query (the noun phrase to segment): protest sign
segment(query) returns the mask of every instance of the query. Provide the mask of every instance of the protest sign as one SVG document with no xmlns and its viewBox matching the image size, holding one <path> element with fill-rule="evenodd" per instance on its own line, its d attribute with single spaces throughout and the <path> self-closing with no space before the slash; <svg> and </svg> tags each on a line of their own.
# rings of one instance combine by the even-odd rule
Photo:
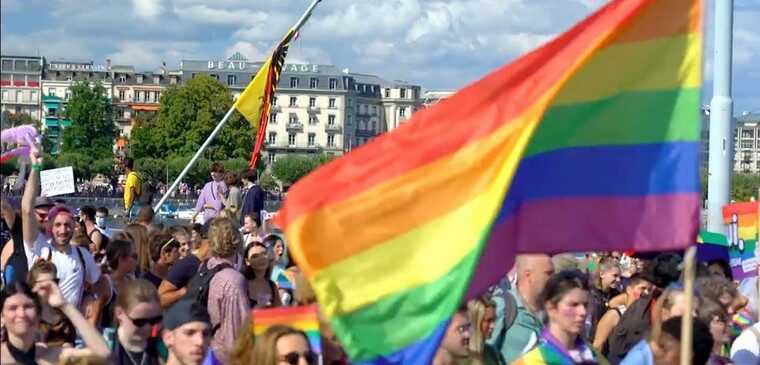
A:
<svg viewBox="0 0 760 365">
<path fill-rule="evenodd" d="M 727 240 L 729 251 L 729 259 L 734 279 L 739 280 L 757 275 L 757 263 L 756 252 L 758 228 L 757 223 L 758 213 L 757 215 L 758 202 L 741 202 L 728 204 L 722 208 L 724 221 L 727 227 Z"/>
<path fill-rule="evenodd" d="M 40 175 L 41 187 L 41 195 L 50 197 L 53 196 L 67 194 L 75 192 L 73 169 L 70 165 L 69 167 L 65 167 L 41 171 Z"/>
</svg>

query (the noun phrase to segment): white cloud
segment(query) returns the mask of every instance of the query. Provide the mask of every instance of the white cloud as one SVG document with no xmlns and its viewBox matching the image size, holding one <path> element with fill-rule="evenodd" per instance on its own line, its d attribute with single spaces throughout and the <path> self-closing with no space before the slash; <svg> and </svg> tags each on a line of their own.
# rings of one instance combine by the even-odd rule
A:
<svg viewBox="0 0 760 365">
<path fill-rule="evenodd" d="M 21 10 L 22 8 L 21 2 L 18 0 L 2 0 L 0 3 L 0 12 L 5 13 L 9 13 Z"/>
<path fill-rule="evenodd" d="M 378 40 L 374 40 L 365 45 L 361 50 L 365 54 L 370 57 L 380 58 L 384 58 L 390 55 L 394 49 L 394 43 Z"/>
<path fill-rule="evenodd" d="M 214 8 L 206 5 L 201 5 L 179 6 L 175 5 L 174 12 L 178 17 L 199 23 L 240 25 L 257 23 L 265 23 L 269 17 L 267 13 L 259 11 L 255 11 L 244 9 L 227 10 L 227 9 Z"/>
<path fill-rule="evenodd" d="M 162 61 L 177 63 L 181 60 L 186 59 L 205 59 L 204 55 L 198 51 L 198 44 L 187 42 L 162 42 L 140 41 L 123 41 L 116 44 L 117 50 L 105 56 L 106 59 L 111 59 L 113 64 L 130 65 L 134 65 L 137 69 L 154 70 L 158 68 Z"/>
<path fill-rule="evenodd" d="M 225 48 L 224 55 L 231 55 L 237 52 L 239 52 L 252 61 L 259 61 L 265 59 L 268 55 L 266 50 L 257 46 L 253 43 L 244 41 L 237 41 L 233 46 Z"/>
<path fill-rule="evenodd" d="M 131 0 L 133 8 L 135 15 L 141 18 L 149 20 L 155 19 L 160 13 L 162 11 L 163 7 L 160 0 Z"/>
<path fill-rule="evenodd" d="M 399 33 L 410 26 L 419 16 L 421 8 L 417 0 L 392 0 L 394 1 L 371 2 L 348 2 L 345 8 L 339 8 L 340 1 L 334 5 L 335 11 L 326 15 L 316 14 L 307 24 L 309 31 L 322 38 L 329 37 L 353 38 L 371 35 L 390 35 Z"/>
</svg>

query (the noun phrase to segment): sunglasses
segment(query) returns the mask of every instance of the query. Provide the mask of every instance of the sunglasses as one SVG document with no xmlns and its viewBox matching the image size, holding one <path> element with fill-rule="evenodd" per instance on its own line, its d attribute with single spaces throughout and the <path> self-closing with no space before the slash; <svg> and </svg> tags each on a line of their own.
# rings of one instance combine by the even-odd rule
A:
<svg viewBox="0 0 760 365">
<path fill-rule="evenodd" d="M 280 357 L 279 361 L 284 361 L 292 365 L 298 365 L 300 358 L 303 358 L 307 364 L 311 365 L 316 363 L 317 357 L 316 352 L 308 351 L 301 354 L 295 352 L 291 352 L 285 355 Z"/>
<path fill-rule="evenodd" d="M 155 325 L 161 322 L 163 318 L 164 317 L 160 315 L 156 317 L 150 318 L 132 318 L 125 314 L 132 322 L 134 326 L 138 327 L 142 327 L 149 324 L 151 325 Z"/>
</svg>

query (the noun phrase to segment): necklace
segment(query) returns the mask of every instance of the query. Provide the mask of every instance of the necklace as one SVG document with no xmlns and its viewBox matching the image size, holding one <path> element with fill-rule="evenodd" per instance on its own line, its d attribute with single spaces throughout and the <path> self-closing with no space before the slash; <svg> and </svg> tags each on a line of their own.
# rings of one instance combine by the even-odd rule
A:
<svg viewBox="0 0 760 365">
<path fill-rule="evenodd" d="M 124 349 L 132 365 L 145 365 L 146 360 L 147 358 L 147 354 L 143 352 L 142 355 L 140 362 L 138 363 L 132 355 L 130 351 L 125 348 Z"/>
</svg>

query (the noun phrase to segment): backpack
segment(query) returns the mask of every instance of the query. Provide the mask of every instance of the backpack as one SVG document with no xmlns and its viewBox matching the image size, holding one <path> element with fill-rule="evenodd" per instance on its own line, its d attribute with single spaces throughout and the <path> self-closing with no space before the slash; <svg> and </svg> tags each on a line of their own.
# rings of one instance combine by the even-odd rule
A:
<svg viewBox="0 0 760 365">
<path fill-rule="evenodd" d="M 627 308 L 620 318 L 618 323 L 611 331 L 606 342 L 603 346 L 603 353 L 611 363 L 618 363 L 625 357 L 630 349 L 645 337 L 651 328 L 651 313 L 655 298 L 651 296 L 638 299 Z"/>
<path fill-rule="evenodd" d="M 128 174 L 127 179 L 129 178 L 129 175 L 134 174 L 137 179 L 138 183 L 136 185 L 135 190 L 135 200 L 139 200 L 142 194 L 143 188 L 142 189 L 143 184 L 142 180 L 140 176 L 136 171 L 133 171 Z"/>
<path fill-rule="evenodd" d="M 11 234 L 13 247 L 13 252 L 5 264 L 3 276 L 5 286 L 9 287 L 17 282 L 26 282 L 28 273 L 29 266 L 24 245 L 25 245 L 21 226 L 21 218 L 18 216 L 11 230 Z"/>
<path fill-rule="evenodd" d="M 208 268 L 208 260 L 204 260 L 201 264 L 198 271 L 190 280 L 187 285 L 185 294 L 182 298 L 182 300 L 191 300 L 200 303 L 204 308 L 208 308 L 208 302 L 210 282 L 217 273 L 227 268 L 232 268 L 232 265 L 226 263 L 222 263 L 211 269 Z M 212 324 L 211 337 L 218 330 L 221 324 Z"/>
<path fill-rule="evenodd" d="M 504 324 L 495 341 L 494 344 L 496 348 L 501 348 L 505 342 L 508 329 L 511 328 L 515 321 L 517 316 L 517 305 L 516 300 L 510 292 L 508 288 L 508 283 L 505 278 L 498 286 L 498 290 L 495 290 L 494 295 L 497 295 L 503 299 L 504 303 Z"/>
</svg>

